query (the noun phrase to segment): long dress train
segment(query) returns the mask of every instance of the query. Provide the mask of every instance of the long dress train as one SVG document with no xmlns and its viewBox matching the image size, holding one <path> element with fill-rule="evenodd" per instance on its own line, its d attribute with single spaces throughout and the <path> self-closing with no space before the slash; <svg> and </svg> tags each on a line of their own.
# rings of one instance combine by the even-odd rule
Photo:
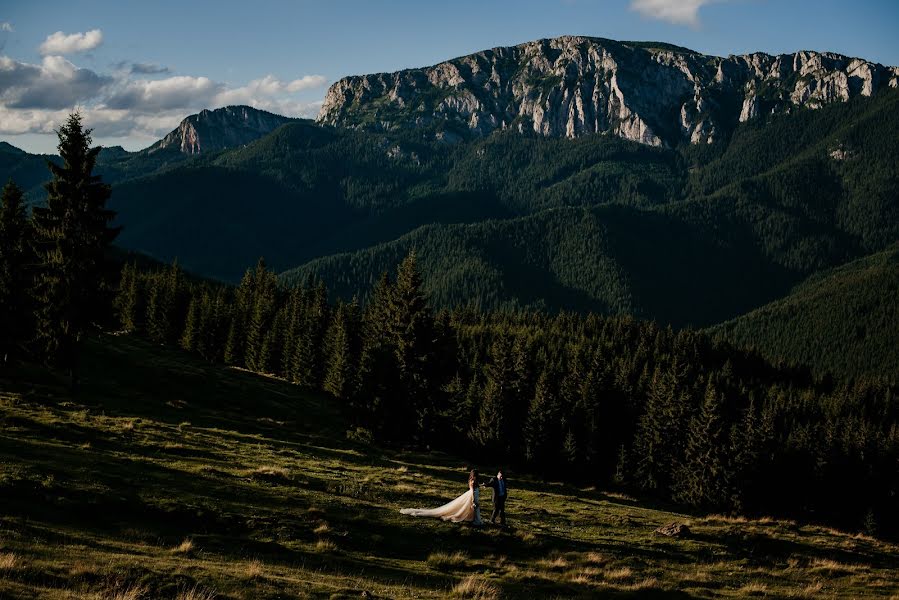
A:
<svg viewBox="0 0 899 600">
<path fill-rule="evenodd" d="M 481 524 L 479 505 L 479 492 L 478 488 L 472 488 L 445 505 L 432 509 L 415 509 L 407 508 L 400 511 L 402 514 L 420 517 L 431 517 L 440 518 L 447 521 L 458 522 L 472 522 L 476 524 Z"/>
</svg>

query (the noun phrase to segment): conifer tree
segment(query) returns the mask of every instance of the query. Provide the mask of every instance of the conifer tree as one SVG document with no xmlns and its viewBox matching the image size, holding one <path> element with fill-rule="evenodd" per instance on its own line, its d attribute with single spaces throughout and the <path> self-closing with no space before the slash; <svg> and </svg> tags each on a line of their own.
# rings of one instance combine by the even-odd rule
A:
<svg viewBox="0 0 899 600">
<path fill-rule="evenodd" d="M 139 274 L 136 266 L 132 261 L 124 265 L 121 274 L 118 291 L 114 302 L 114 306 L 120 324 L 125 330 L 135 332 L 141 329 L 146 308 L 142 305 L 143 301 L 142 292 L 142 284 L 143 277 Z"/>
<path fill-rule="evenodd" d="M 486 380 L 479 409 L 478 420 L 472 431 L 472 438 L 486 449 L 500 453 L 508 452 L 509 433 L 508 410 L 514 388 L 514 373 L 510 342 L 506 336 L 498 336 L 491 347 L 490 362 L 486 368 Z"/>
<path fill-rule="evenodd" d="M 235 292 L 235 296 L 231 311 L 228 332 L 224 352 L 224 360 L 226 364 L 238 366 L 245 366 L 246 352 L 247 343 L 246 338 L 249 321 L 254 302 L 257 279 L 256 275 L 260 270 L 264 270 L 264 261 L 261 257 L 255 269 L 248 268 Z"/>
<path fill-rule="evenodd" d="M 355 303 L 350 305 L 340 304 L 336 310 L 327 334 L 326 345 L 328 364 L 323 386 L 325 390 L 337 398 L 346 401 L 355 395 L 358 384 L 356 380 L 358 356 L 358 336 L 357 307 Z"/>
<path fill-rule="evenodd" d="M 381 275 L 375 286 L 370 300 L 365 309 L 363 320 L 363 335 L 359 374 L 361 388 L 355 408 L 357 414 L 365 420 L 368 425 L 378 431 L 383 438 L 402 434 L 398 427 L 392 427 L 394 422 L 387 419 L 393 406 L 394 390 L 398 384 L 396 380 L 396 359 L 387 325 L 390 318 L 390 297 L 393 292 L 393 283 L 386 272 Z"/>
<path fill-rule="evenodd" d="M 277 304 L 277 280 L 275 274 L 268 270 L 263 259 L 259 259 L 252 280 L 252 289 L 248 291 L 247 303 L 248 317 L 246 332 L 245 364 L 248 369 L 260 372 L 265 371 L 270 357 L 271 345 L 265 345 L 265 339 L 275 313 Z"/>
<path fill-rule="evenodd" d="M 534 396 L 530 403 L 524 432 L 525 448 L 525 455 L 528 461 L 538 465 L 546 465 L 550 464 L 559 446 L 556 432 L 559 416 L 558 411 L 559 405 L 558 400 L 552 386 L 553 375 L 545 370 L 540 376 L 535 387 Z"/>
<path fill-rule="evenodd" d="M 398 391 L 407 412 L 411 410 L 417 421 L 412 424 L 419 433 L 429 432 L 431 428 L 430 422 L 433 416 L 432 394 L 435 388 L 435 334 L 433 316 L 424 293 L 422 278 L 417 266 L 416 252 L 412 250 L 401 263 L 393 289 L 388 300 L 388 333 L 394 353 L 398 380 L 400 387 Z"/>
<path fill-rule="evenodd" d="M 678 469 L 678 476 L 675 481 L 673 491 L 675 500 L 691 505 L 715 507 L 721 505 L 727 485 L 727 473 L 725 472 L 724 449 L 720 411 L 721 407 L 721 396 L 710 377 L 707 385 L 700 412 L 691 418 L 687 435 L 687 442 L 683 464 Z"/>
<path fill-rule="evenodd" d="M 0 366 L 13 362 L 24 355 L 25 346 L 32 334 L 32 305 L 30 295 L 32 284 L 33 257 L 31 247 L 31 225 L 28 219 L 22 190 L 11 180 L 4 186 L 0 200 Z"/>
<path fill-rule="evenodd" d="M 194 294 L 190 300 L 184 330 L 180 339 L 180 346 L 185 350 L 189 352 L 197 351 L 200 346 L 200 335 L 202 324 L 202 297 L 198 294 Z"/>
<path fill-rule="evenodd" d="M 119 229 L 109 227 L 115 213 L 105 207 L 112 191 L 93 171 L 100 148 L 91 148 L 91 131 L 83 129 L 80 115 L 74 112 L 58 131 L 58 148 L 63 165 L 47 162 L 53 179 L 46 185 L 48 195 L 46 207 L 36 207 L 33 212 L 36 237 L 36 248 L 40 265 L 36 288 L 39 307 L 37 331 L 44 355 L 50 363 L 70 369 L 73 390 L 77 384 L 77 357 L 82 340 L 104 305 L 105 283 L 102 276 L 102 263 L 105 251 L 118 234 Z"/>
</svg>

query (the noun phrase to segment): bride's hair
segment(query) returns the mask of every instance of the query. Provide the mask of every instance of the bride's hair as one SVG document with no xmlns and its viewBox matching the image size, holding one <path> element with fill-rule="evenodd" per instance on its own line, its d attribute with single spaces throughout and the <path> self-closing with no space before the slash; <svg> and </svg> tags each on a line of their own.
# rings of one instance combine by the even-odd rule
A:
<svg viewBox="0 0 899 600">
<path fill-rule="evenodd" d="M 473 483 L 477 483 L 477 482 L 479 475 L 477 470 L 473 468 L 470 472 L 469 479 L 469 484 Z"/>
</svg>

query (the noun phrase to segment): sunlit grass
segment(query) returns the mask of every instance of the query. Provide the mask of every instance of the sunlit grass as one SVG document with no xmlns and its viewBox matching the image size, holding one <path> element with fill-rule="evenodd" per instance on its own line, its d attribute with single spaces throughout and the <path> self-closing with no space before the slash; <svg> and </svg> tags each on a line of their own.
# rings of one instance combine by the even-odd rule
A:
<svg viewBox="0 0 899 600">
<path fill-rule="evenodd" d="M 277 380 L 207 365 L 121 336 L 102 348 L 94 347 L 93 365 L 86 365 L 85 394 L 74 401 L 49 384 L 0 390 L 0 418 L 6 426 L 0 444 L 0 597 L 109 600 L 164 597 L 182 600 L 241 599 L 271 597 L 358 598 L 364 593 L 384 598 L 555 598 L 634 597 L 681 593 L 696 597 L 847 598 L 899 596 L 897 546 L 873 538 L 771 518 L 754 519 L 724 515 L 691 518 L 658 508 L 631 495 L 545 482 L 510 473 L 515 485 L 508 507 L 511 529 L 479 528 L 399 515 L 399 509 L 411 503 L 434 506 L 464 491 L 467 462 L 449 455 L 374 449 L 347 441 L 339 411 L 328 398 L 311 395 Z M 651 534 L 657 526 L 675 521 L 691 523 L 694 538 L 663 539 Z M 732 543 L 736 533 L 763 535 L 768 550 Z M 489 511 L 489 493 L 481 510 Z"/>
</svg>

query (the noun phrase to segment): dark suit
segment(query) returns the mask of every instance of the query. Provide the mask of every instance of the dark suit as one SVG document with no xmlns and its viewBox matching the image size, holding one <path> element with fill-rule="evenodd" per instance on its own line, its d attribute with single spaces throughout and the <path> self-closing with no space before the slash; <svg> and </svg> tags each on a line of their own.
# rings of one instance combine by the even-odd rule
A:
<svg viewBox="0 0 899 600">
<path fill-rule="evenodd" d="M 484 484 L 484 485 L 493 489 L 493 504 L 494 508 L 491 517 L 491 523 L 495 523 L 496 518 L 499 516 L 501 525 L 506 526 L 505 504 L 508 493 L 508 482 L 506 478 L 500 479 L 493 477 Z"/>
</svg>

